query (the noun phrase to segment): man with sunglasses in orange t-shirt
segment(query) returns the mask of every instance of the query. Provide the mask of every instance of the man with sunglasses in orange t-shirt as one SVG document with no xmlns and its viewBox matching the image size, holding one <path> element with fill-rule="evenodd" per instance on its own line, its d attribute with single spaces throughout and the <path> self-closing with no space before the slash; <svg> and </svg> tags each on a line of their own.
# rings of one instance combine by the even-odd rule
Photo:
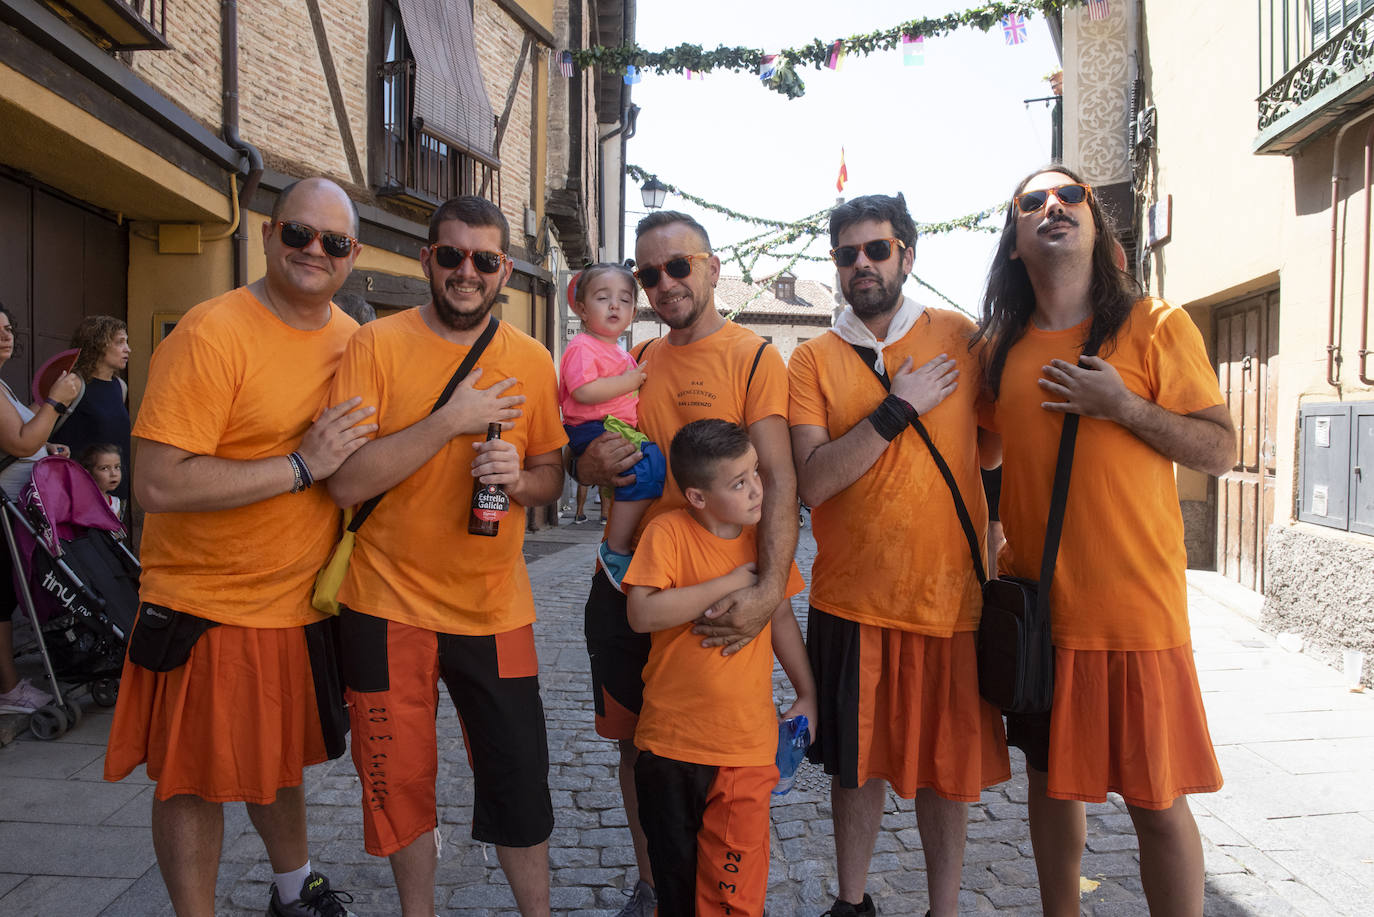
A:
<svg viewBox="0 0 1374 917">
<path fill-rule="evenodd" d="M 1033 172 L 1017 185 L 988 278 L 983 308 L 987 424 L 1002 438 L 1003 476 L 1000 510 L 1007 541 L 999 562 L 1006 575 L 1038 579 L 1060 439 L 1066 415 L 1080 416 L 1049 605 L 1054 653 L 1054 693 L 1049 713 L 1007 715 L 1008 741 L 1026 753 L 1030 829 L 1044 913 L 1050 917 L 1078 915 L 1080 866 L 1086 837 L 1085 802 L 1104 802 L 1109 792 L 1121 795 L 1138 835 L 1143 892 L 1152 913 L 1202 917 L 1204 896 L 1204 850 L 1186 795 L 1217 790 L 1221 782 L 1193 660 L 1187 608 L 1186 555 L 1174 463 L 1217 475 L 1232 467 L 1235 451 L 1234 429 L 1201 335 L 1186 311 L 1143 295 L 1124 265 L 1111 223 L 1091 187 L 1062 165 Z"/>
<path fill-rule="evenodd" d="M 283 189 L 263 230 L 266 276 L 191 309 L 153 353 L 146 390 L 133 433 L 138 445 L 134 494 L 147 511 L 142 543 L 141 607 L 124 668 L 105 763 L 105 779 L 121 780 L 143 761 L 156 784 L 152 810 L 154 852 L 178 917 L 213 917 L 225 801 L 242 801 L 267 850 L 274 876 L 267 912 L 270 917 L 344 917 L 346 897 L 310 868 L 306 832 L 302 766 L 324 761 L 330 751 L 321 727 L 321 714 L 343 714 L 315 685 L 332 678 L 333 660 L 317 666 L 323 616 L 311 607 L 311 586 L 337 535 L 339 514 L 320 483 L 377 428 L 366 420 L 374 411 L 352 395 L 325 402 L 339 357 L 357 324 L 330 302 L 357 259 L 358 213 L 345 191 L 326 179 L 307 179 Z M 343 753 L 340 730 L 334 755 Z"/>
<path fill-rule="evenodd" d="M 548 842 L 554 823 L 548 781 L 548 749 L 533 632 L 535 606 L 522 551 L 526 508 L 553 503 L 563 490 L 561 448 L 567 441 L 557 404 L 555 368 L 545 346 L 489 313 L 512 273 L 507 219 L 496 205 L 478 196 L 461 196 L 438 207 L 431 219 L 428 242 L 419 259 L 432 289 L 429 303 L 367 324 L 350 341 L 340 362 L 334 391 L 357 391 L 376 401 L 379 435 L 349 458 L 330 482 L 330 494 L 344 507 L 384 494 L 361 527 L 339 595 L 341 651 L 352 725 L 352 755 L 363 787 L 364 841 L 369 853 L 390 858 L 403 917 L 432 916 L 436 867 L 437 685 L 442 678 L 459 716 L 473 774 L 473 840 L 493 845 L 523 917 L 547 917 L 550 908 Z M 510 507 L 490 538 L 468 528 L 474 492 L 486 485 L 503 486 Z M 457 371 L 476 353 L 475 364 L 440 408 L 433 408 Z M 501 439 L 485 438 L 491 424 L 501 427 Z"/>
<path fill-rule="evenodd" d="M 921 307 L 901 292 L 914 261 L 915 227 L 902 196 L 868 195 L 837 206 L 830 216 L 832 255 L 847 304 L 830 332 L 801 345 L 790 360 L 791 430 L 800 494 L 811 507 L 818 554 L 813 565 L 807 645 L 820 697 L 817 738 L 809 754 L 830 774 L 839 895 L 827 913 L 833 917 L 871 917 L 877 910 L 864 888 L 888 788 L 914 801 L 926 864 L 932 915 L 950 917 L 957 912 L 968 805 L 984 788 L 1008 778 L 1009 767 L 999 712 L 978 698 L 974 639 L 981 603 L 974 561 L 951 495 L 931 451 L 911 423 L 918 416 L 952 472 L 977 532 L 985 532 L 987 515 L 979 473 L 977 357 L 968 347 L 974 324 L 960 313 Z"/>
<path fill-rule="evenodd" d="M 730 593 L 695 627 L 705 646 L 722 646 L 725 654 L 735 653 L 763 629 L 782 598 L 795 551 L 798 521 L 795 480 L 787 429 L 786 368 L 778 351 L 760 337 L 722 316 L 715 306 L 714 291 L 721 267 L 704 228 L 687 214 L 661 210 L 643 219 L 636 228 L 637 280 L 669 333 L 634 351 L 648 377 L 639 394 L 639 428 L 655 442 L 669 444 L 680 429 L 696 419 L 719 418 L 745 427 L 755 448 L 765 486 L 762 516 L 758 526 L 758 584 Z M 649 653 L 649 635 L 636 633 L 628 626 L 625 597 L 598 570 L 587 599 L 585 628 L 591 665 L 597 733 L 619 742 L 621 786 L 640 876 L 632 896 L 620 913 L 626 917 L 650 917 L 655 906 L 646 843 L 638 818 L 633 772 L 637 753 L 633 740 L 643 692 L 642 672 Z M 574 472 L 579 482 L 620 487 L 635 481 L 629 471 L 642 456 L 632 444 L 614 433 L 595 439 L 578 459 Z M 670 470 L 661 496 L 644 515 L 637 538 L 652 517 L 687 505 Z"/>
</svg>

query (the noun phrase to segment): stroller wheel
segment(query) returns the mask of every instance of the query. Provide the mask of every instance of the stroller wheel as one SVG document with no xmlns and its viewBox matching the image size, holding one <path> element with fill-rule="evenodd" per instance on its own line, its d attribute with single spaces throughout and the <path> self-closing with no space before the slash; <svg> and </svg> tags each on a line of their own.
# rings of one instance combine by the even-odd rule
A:
<svg viewBox="0 0 1374 917">
<path fill-rule="evenodd" d="M 35 711 L 30 717 L 30 728 L 35 737 L 45 741 L 57 738 L 64 734 L 68 728 L 68 719 L 62 708 L 53 704 L 49 704 Z"/>
<path fill-rule="evenodd" d="M 68 729 L 75 728 L 81 721 L 84 717 L 84 711 L 80 703 L 69 696 L 66 696 L 62 709 L 68 721 Z"/>
<path fill-rule="evenodd" d="M 91 696 L 99 706 L 108 708 L 115 705 L 117 698 L 119 686 L 118 680 L 111 678 L 102 678 L 93 682 L 90 687 Z"/>
</svg>

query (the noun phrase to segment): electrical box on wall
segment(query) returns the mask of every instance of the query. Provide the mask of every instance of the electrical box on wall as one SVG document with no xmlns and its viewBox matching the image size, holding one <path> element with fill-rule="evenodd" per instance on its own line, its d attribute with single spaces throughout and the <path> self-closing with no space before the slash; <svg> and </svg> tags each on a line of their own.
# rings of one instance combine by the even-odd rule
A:
<svg viewBox="0 0 1374 917">
<path fill-rule="evenodd" d="M 1374 536 L 1374 402 L 1340 403 L 1306 404 L 1301 407 L 1300 418 L 1298 520 Z"/>
<path fill-rule="evenodd" d="M 158 254 L 202 254 L 201 228 L 199 224 L 158 224 Z"/>
</svg>

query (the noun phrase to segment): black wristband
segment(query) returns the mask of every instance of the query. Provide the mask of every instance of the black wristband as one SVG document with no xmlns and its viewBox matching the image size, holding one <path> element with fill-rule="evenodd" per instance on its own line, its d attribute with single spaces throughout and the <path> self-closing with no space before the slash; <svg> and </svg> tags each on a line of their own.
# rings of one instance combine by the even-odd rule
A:
<svg viewBox="0 0 1374 917">
<path fill-rule="evenodd" d="M 889 394 L 868 417 L 874 428 L 886 441 L 891 442 L 918 416 L 916 410 L 906 401 L 895 395 Z"/>
</svg>

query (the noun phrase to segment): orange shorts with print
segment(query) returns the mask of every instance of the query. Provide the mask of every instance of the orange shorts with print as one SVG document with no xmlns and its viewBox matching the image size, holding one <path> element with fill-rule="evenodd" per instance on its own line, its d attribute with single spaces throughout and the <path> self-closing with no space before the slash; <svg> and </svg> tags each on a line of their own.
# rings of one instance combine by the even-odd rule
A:
<svg viewBox="0 0 1374 917">
<path fill-rule="evenodd" d="M 548 784 L 548 748 L 532 625 L 490 636 L 449 635 L 368 615 L 344 606 L 339 617 L 341 659 L 350 713 L 353 759 L 362 784 L 365 850 L 376 856 L 389 856 L 437 827 L 438 754 L 436 724 L 441 677 L 456 708 L 474 780 L 472 839 L 499 846 L 531 847 L 548 840 L 554 820 Z"/>
</svg>

